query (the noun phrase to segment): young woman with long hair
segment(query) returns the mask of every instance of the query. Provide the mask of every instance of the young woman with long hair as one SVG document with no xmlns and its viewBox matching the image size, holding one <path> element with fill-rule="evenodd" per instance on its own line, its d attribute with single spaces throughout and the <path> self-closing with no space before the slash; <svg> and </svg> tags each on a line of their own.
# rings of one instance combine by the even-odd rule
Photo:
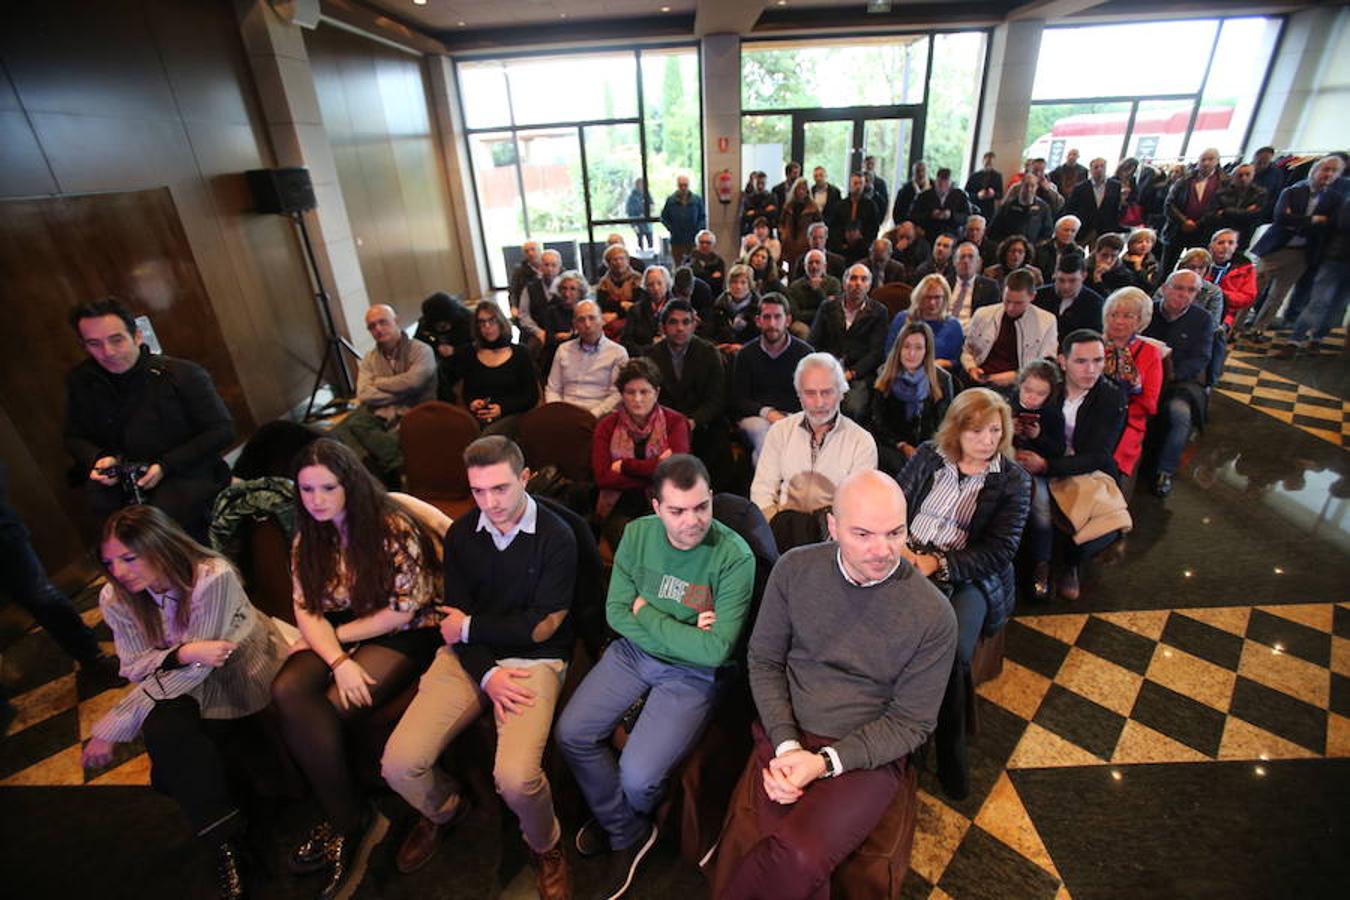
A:
<svg viewBox="0 0 1350 900">
<path fill-rule="evenodd" d="M 871 401 L 870 425 L 877 442 L 880 469 L 894 475 L 900 471 L 919 445 L 933 436 L 943 419 L 955 393 L 951 375 L 935 364 L 935 342 L 932 330 L 926 322 L 910 319 L 901 329 L 875 383 Z"/>
<path fill-rule="evenodd" d="M 312 786 L 325 818 L 291 855 L 291 869 L 298 873 L 327 870 L 320 897 L 329 900 L 360 880 L 365 861 L 358 849 L 368 850 L 388 825 L 363 802 L 344 747 L 343 728 L 399 694 L 425 670 L 440 643 L 437 604 L 440 588 L 436 545 L 430 531 L 386 494 L 351 451 L 336 441 L 322 438 L 303 450 L 297 461 L 295 479 L 301 502 L 292 554 L 294 612 L 301 636 L 272 687 L 287 745 Z"/>
<path fill-rule="evenodd" d="M 269 686 L 285 658 L 286 646 L 274 623 L 250 604 L 236 570 L 222 557 L 198 544 L 162 511 L 150 506 L 130 506 L 114 512 L 104 523 L 99 550 L 107 579 L 99 598 L 100 611 L 113 634 L 122 673 L 134 685 L 118 704 L 96 722 L 81 757 L 85 767 L 98 768 L 112 761 L 115 745 L 142 736 L 152 764 L 151 785 L 178 802 L 199 839 L 217 849 L 221 897 L 236 898 L 245 896 L 245 870 L 241 840 L 247 823 L 231 785 L 226 761 L 239 755 L 231 750 L 263 739 L 256 715 L 269 704 Z"/>
</svg>

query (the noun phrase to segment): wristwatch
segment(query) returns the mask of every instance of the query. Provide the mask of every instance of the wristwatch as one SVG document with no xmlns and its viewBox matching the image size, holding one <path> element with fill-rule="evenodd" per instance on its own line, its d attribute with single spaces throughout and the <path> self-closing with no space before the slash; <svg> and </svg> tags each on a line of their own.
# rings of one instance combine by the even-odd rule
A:
<svg viewBox="0 0 1350 900">
<path fill-rule="evenodd" d="M 822 777 L 833 777 L 836 773 L 831 755 L 822 750 L 817 752 L 824 762 L 825 769 Z"/>
</svg>

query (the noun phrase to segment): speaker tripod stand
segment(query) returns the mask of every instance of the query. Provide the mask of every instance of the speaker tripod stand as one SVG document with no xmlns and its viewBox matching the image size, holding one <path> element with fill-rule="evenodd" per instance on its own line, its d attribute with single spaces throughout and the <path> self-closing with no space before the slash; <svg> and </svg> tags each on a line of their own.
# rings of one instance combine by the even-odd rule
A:
<svg viewBox="0 0 1350 900">
<path fill-rule="evenodd" d="M 308 266 L 316 288 L 315 298 L 319 308 L 325 335 L 326 346 L 307 405 L 303 421 L 307 422 L 348 408 L 355 392 L 347 366 L 344 352 L 349 354 L 359 362 L 361 355 L 348 340 L 337 332 L 331 309 L 331 302 L 323 282 L 307 229 L 303 211 L 295 210 L 289 214 L 300 233 Z M 335 396 L 315 412 L 314 407 L 318 393 L 323 384 L 325 374 L 331 367 L 336 377 L 336 383 L 332 385 Z"/>
</svg>

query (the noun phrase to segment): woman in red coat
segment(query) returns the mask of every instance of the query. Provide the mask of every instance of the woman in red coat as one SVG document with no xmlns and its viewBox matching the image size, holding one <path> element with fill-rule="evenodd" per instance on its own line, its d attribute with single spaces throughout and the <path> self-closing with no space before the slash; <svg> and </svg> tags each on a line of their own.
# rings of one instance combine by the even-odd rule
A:
<svg viewBox="0 0 1350 900">
<path fill-rule="evenodd" d="M 1147 294 L 1135 287 L 1126 287 L 1117 290 L 1108 297 L 1103 308 L 1106 353 L 1104 375 L 1113 378 L 1129 397 L 1126 426 L 1115 451 L 1114 457 L 1122 475 L 1128 477 L 1134 474 L 1140 455 L 1149 420 L 1157 411 L 1163 380 L 1162 353 L 1156 344 L 1139 336 L 1151 319 L 1152 304 Z"/>
<path fill-rule="evenodd" d="M 594 433 L 592 448 L 592 467 L 599 493 L 596 508 L 596 519 L 612 548 L 617 548 L 627 521 L 652 513 L 649 492 L 652 474 L 659 463 L 673 453 L 690 453 L 690 424 L 683 414 L 658 404 L 662 377 L 659 368 L 648 358 L 638 357 L 623 364 L 616 378 L 616 386 L 621 396 L 621 403 L 615 411 L 600 420 Z"/>
</svg>

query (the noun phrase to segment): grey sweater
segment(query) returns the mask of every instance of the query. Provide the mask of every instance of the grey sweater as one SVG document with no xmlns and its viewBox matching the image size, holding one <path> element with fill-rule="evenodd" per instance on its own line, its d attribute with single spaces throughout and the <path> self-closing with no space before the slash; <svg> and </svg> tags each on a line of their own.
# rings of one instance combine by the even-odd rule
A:
<svg viewBox="0 0 1350 900">
<path fill-rule="evenodd" d="M 846 581 L 837 562 L 837 543 L 830 542 L 797 548 L 782 556 L 769 578 L 749 646 L 749 679 L 759 715 L 773 746 L 801 738 L 801 731 L 832 739 L 844 770 L 877 768 L 895 760 L 919 747 L 935 726 L 938 709 L 952 669 L 957 633 L 955 614 L 945 596 L 906 562 L 881 584 L 863 588 Z"/>
</svg>

